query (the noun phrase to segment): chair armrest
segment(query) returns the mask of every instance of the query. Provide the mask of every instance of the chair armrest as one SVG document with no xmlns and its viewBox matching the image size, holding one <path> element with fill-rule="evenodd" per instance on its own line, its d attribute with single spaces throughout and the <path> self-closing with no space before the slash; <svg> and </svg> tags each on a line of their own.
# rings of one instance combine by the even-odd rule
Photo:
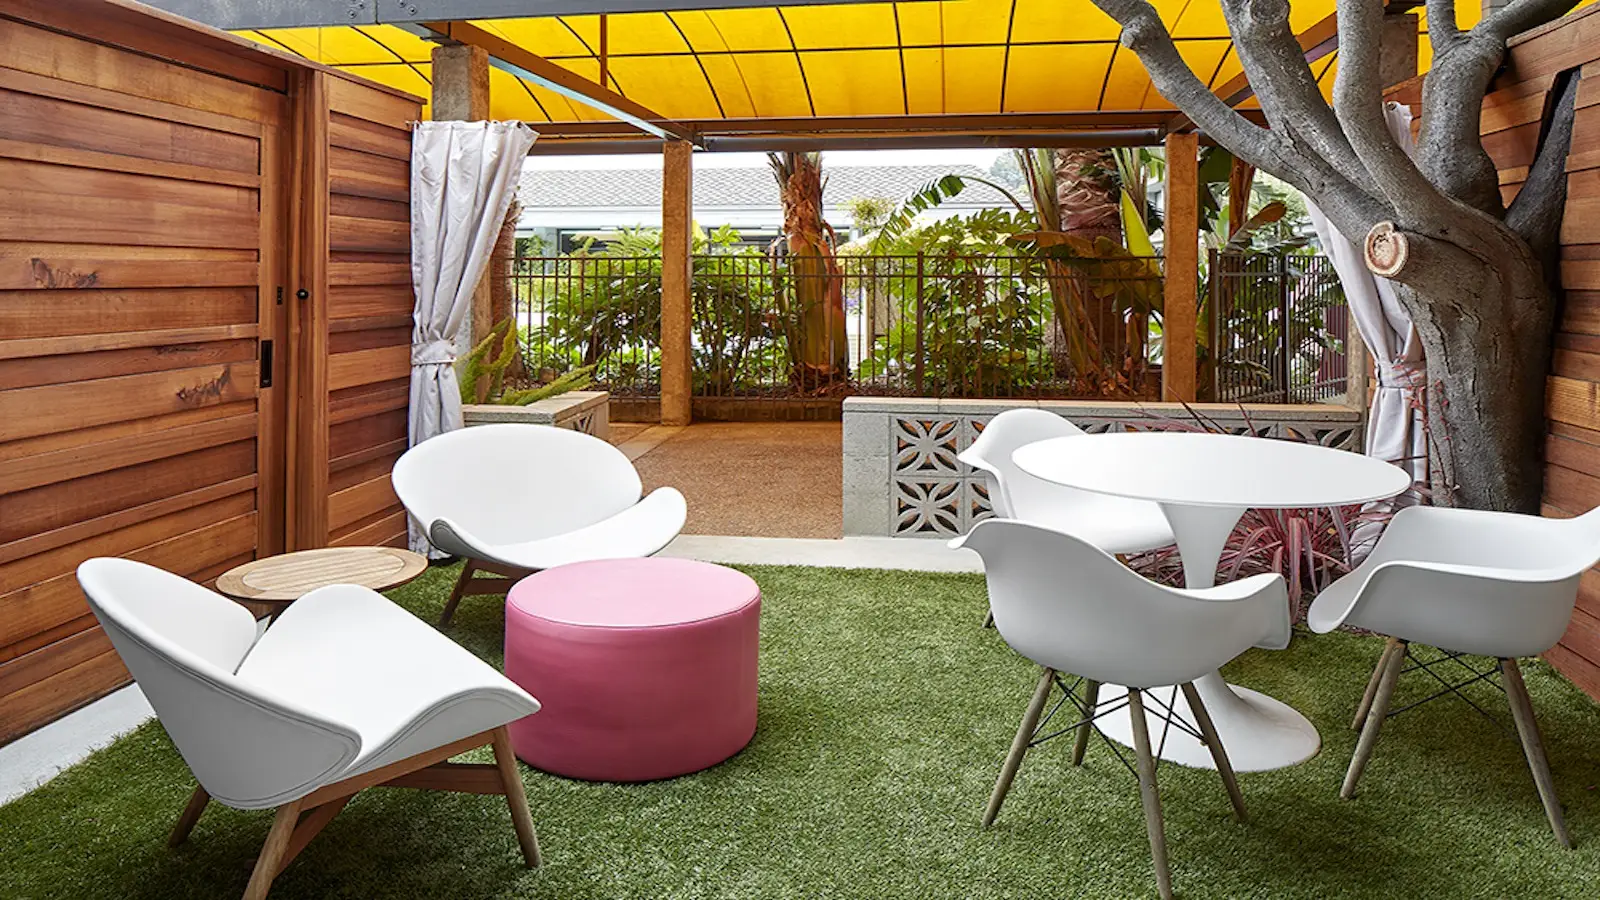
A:
<svg viewBox="0 0 1600 900">
<path fill-rule="evenodd" d="M 1264 594 L 1271 593 L 1286 597 L 1287 593 L 1286 582 L 1282 575 L 1275 573 L 1263 573 L 1208 588 L 1192 589 L 1184 589 L 1183 593 L 1194 598 L 1210 601 L 1227 602 L 1249 600 Z"/>
<path fill-rule="evenodd" d="M 957 461 L 968 466 L 973 469 L 989 473 L 998 477 L 1000 473 L 995 466 L 975 454 L 969 448 L 957 454 Z"/>
<path fill-rule="evenodd" d="M 296 601 L 264 634 L 241 665 L 239 678 L 267 687 L 334 720 L 346 723 L 361 735 L 362 749 L 343 778 L 500 726 L 538 711 L 538 701 L 494 668 L 375 591 L 355 585 L 336 585 L 315 590 Z"/>
<path fill-rule="evenodd" d="M 679 534 L 686 520 L 687 506 L 683 495 L 672 487 L 663 487 L 652 492 L 638 503 L 599 522 L 570 532 L 528 542 L 482 546 L 475 549 L 482 557 L 520 568 L 540 570 L 571 563 L 602 559 L 649 557 L 660 551 Z"/>
<path fill-rule="evenodd" d="M 1254 643 L 1255 647 L 1273 650 L 1287 649 L 1292 635 L 1292 624 L 1288 602 L 1287 584 L 1282 574 L 1264 573 L 1205 589 L 1188 589 L 1181 592 L 1190 597 L 1207 602 L 1236 603 L 1246 604 L 1255 610 L 1253 619 L 1259 621 L 1262 629 L 1260 636 Z"/>
<path fill-rule="evenodd" d="M 1388 560 L 1375 565 L 1348 597 L 1329 597 L 1329 602 L 1339 601 L 1322 614 L 1315 630 L 1324 631 L 1346 624 L 1455 651 L 1494 656 L 1529 656 L 1544 652 L 1558 641 L 1571 616 L 1581 573 L 1564 568 L 1516 569 L 1409 560 Z"/>
</svg>

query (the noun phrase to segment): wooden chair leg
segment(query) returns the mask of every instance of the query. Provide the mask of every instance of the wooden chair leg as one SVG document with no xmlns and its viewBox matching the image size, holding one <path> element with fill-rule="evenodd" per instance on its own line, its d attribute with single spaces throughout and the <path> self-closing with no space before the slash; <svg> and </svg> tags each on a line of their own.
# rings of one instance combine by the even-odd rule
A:
<svg viewBox="0 0 1600 900">
<path fill-rule="evenodd" d="M 527 868 L 540 867 L 542 860 L 536 833 L 532 820 L 524 786 L 521 780 L 508 729 L 503 726 L 494 730 L 493 745 L 496 762 L 516 832 Z"/>
<path fill-rule="evenodd" d="M 1563 848 L 1571 849 L 1572 844 L 1558 799 L 1532 705 L 1516 659 L 1506 658 L 1500 660 L 1502 679 L 1519 736 L 1542 804 L 1556 838 Z"/>
<path fill-rule="evenodd" d="M 306 847 L 315 836 L 322 831 L 352 799 L 354 795 L 348 795 L 313 808 L 302 807 L 302 814 L 297 824 L 287 847 L 279 861 L 278 870 L 280 875 Z"/>
<path fill-rule="evenodd" d="M 210 799 L 208 792 L 202 787 L 197 785 L 178 820 L 168 842 L 169 847 L 176 848 L 186 841 L 208 804 Z"/>
<path fill-rule="evenodd" d="M 1085 755 L 1088 742 L 1094 727 L 1092 720 L 1092 716 L 1098 705 L 1097 698 L 1101 686 L 1099 682 L 1089 679 L 1085 679 L 1085 705 L 1090 712 L 1085 716 L 1086 721 L 1079 725 L 1075 735 L 1071 759 L 1072 766 L 1081 765 Z"/>
<path fill-rule="evenodd" d="M 1383 722 L 1386 717 L 1402 666 L 1406 657 L 1404 641 L 1397 641 L 1393 649 L 1388 653 L 1383 671 L 1376 689 L 1372 705 L 1368 712 L 1352 759 L 1340 791 L 1342 799 L 1352 799 L 1358 781 L 1371 757 Z"/>
<path fill-rule="evenodd" d="M 1360 731 L 1365 723 L 1367 715 L 1371 708 L 1387 662 L 1391 654 L 1399 646 L 1399 640 L 1391 636 L 1386 642 L 1383 650 L 1370 678 L 1351 725 L 1351 730 Z"/>
<path fill-rule="evenodd" d="M 462 565 L 462 569 L 444 608 L 439 623 L 440 628 L 447 627 L 476 570 L 475 560 L 465 559 Z"/>
<path fill-rule="evenodd" d="M 282 861 L 300 817 L 302 801 L 296 800 L 277 808 L 271 828 L 261 851 L 244 895 L 244 900 L 265 900 L 272 884 L 282 867 Z"/>
<path fill-rule="evenodd" d="M 992 608 L 987 611 L 981 628 L 987 629 L 993 627 L 994 623 L 994 618 Z"/>
<path fill-rule="evenodd" d="M 1244 822 L 1248 817 L 1235 774 L 1213 722 L 1194 684 L 1184 683 L 1181 688 L 1189 709 L 1208 748 L 1226 789 L 1237 821 Z"/>
<path fill-rule="evenodd" d="M 982 822 L 984 827 L 991 826 L 997 815 L 1031 741 L 1037 724 L 1054 684 L 1055 671 L 1045 666 L 1010 749 L 985 811 Z"/>
<path fill-rule="evenodd" d="M 1135 745 L 1138 779 L 1159 893 L 1162 900 L 1169 900 L 1173 897 L 1162 813 L 1156 779 L 1155 765 L 1140 691 L 1129 687 L 1128 698 L 1131 728 Z"/>
</svg>

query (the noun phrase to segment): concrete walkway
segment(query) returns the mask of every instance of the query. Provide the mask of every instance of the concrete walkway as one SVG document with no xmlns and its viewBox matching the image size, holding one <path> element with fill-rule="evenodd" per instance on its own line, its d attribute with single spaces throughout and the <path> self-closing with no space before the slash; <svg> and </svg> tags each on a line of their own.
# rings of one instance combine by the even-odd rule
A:
<svg viewBox="0 0 1600 900">
<path fill-rule="evenodd" d="M 685 494 L 689 511 L 684 534 L 786 538 L 838 539 L 842 534 L 842 438 L 840 422 L 785 422 L 729 423 L 709 422 L 682 427 L 617 425 L 613 440 L 636 465 L 647 490 L 669 485 Z"/>
</svg>

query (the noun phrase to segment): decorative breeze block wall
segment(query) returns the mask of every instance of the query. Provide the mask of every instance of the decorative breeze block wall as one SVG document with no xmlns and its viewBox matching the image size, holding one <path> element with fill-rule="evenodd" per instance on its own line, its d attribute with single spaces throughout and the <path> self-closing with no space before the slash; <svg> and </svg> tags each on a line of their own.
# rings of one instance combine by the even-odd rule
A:
<svg viewBox="0 0 1600 900">
<path fill-rule="evenodd" d="M 1195 413 L 1226 432 L 1306 441 L 1360 452 L 1364 433 L 1363 412 L 1339 405 L 1240 406 L 1223 404 L 1111 403 L 1091 401 L 1020 401 L 852 397 L 843 402 L 843 528 L 845 535 L 864 535 L 947 538 L 961 534 L 992 512 L 984 481 L 955 457 L 974 442 L 991 417 L 1010 408 L 1033 407 L 1056 412 L 1089 432 L 1152 430 L 1193 426 Z"/>
</svg>

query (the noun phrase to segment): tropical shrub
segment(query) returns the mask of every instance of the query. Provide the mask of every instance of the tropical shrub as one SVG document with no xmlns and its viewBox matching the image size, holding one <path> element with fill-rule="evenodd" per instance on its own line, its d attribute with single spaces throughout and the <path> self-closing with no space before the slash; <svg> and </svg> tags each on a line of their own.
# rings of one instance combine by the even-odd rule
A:
<svg viewBox="0 0 1600 900">
<path fill-rule="evenodd" d="M 611 384 L 642 386 L 652 383 L 660 367 L 658 340 L 661 321 L 661 270 L 659 229 L 625 230 L 618 239 L 598 251 L 590 244 L 560 260 L 558 276 L 540 280 L 551 287 L 534 299 L 537 324 L 523 331 L 522 344 L 530 370 L 560 373 L 582 365 L 594 368 L 599 379 Z M 785 288 L 765 255 L 753 248 L 740 246 L 740 234 L 725 226 L 707 234 L 695 231 L 691 282 L 693 367 L 698 385 L 724 392 L 760 382 L 762 374 L 782 369 L 786 328 L 775 310 L 774 293 Z"/>
</svg>

